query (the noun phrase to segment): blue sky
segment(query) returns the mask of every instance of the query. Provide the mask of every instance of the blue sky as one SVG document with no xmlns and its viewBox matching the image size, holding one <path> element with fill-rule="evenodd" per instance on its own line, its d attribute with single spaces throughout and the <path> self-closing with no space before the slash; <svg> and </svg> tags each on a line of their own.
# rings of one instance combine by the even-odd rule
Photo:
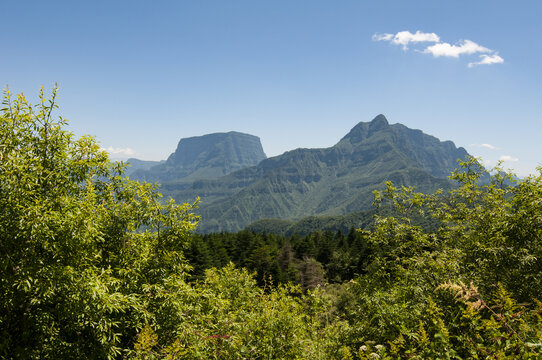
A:
<svg viewBox="0 0 542 360">
<path fill-rule="evenodd" d="M 57 82 L 60 88 L 60 114 L 70 121 L 69 128 L 77 135 L 92 134 L 117 158 L 130 157 L 152 160 L 164 159 L 175 150 L 179 138 L 235 130 L 260 136 L 266 155 L 271 156 L 299 147 L 327 147 L 334 144 L 360 121 L 369 121 L 382 112 L 391 123 L 400 123 L 464 147 L 473 155 L 481 156 L 492 166 L 499 158 L 521 175 L 533 173 L 536 166 L 542 164 L 542 41 L 542 1 L 424 1 L 312 0 L 280 1 L 195 0 L 191 1 L 24 1 L 3 3 L 0 67 L 0 82 L 34 100 L 41 84 L 49 89 Z"/>
</svg>

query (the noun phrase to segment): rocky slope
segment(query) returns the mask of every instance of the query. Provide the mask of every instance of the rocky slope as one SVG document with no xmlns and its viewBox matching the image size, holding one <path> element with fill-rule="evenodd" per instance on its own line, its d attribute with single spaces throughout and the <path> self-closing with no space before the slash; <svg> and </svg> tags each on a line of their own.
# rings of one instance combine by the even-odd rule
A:
<svg viewBox="0 0 542 360">
<path fill-rule="evenodd" d="M 146 170 L 138 170 L 133 172 L 131 177 L 138 180 L 163 183 L 172 181 L 185 186 L 198 179 L 210 179 L 219 177 L 240 169 L 258 164 L 262 160 L 266 157 L 258 137 L 252 135 L 236 132 L 216 133 L 200 136 L 181 139 L 175 152 L 171 154 L 165 162 L 154 166 Z"/>
</svg>

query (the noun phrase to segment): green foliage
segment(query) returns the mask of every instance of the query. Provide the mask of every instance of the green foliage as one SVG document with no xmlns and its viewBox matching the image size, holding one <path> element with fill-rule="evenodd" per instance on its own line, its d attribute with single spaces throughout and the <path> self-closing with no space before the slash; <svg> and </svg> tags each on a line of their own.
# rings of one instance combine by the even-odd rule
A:
<svg viewBox="0 0 542 360">
<path fill-rule="evenodd" d="M 32 107 L 21 94 L 15 99 L 7 90 L 0 119 L 0 358 L 13 359 L 131 358 L 136 359 L 465 359 L 537 359 L 542 357 L 542 305 L 538 299 L 542 291 L 542 173 L 520 180 L 498 168 L 487 182 L 480 182 L 485 170 L 472 158 L 451 176 L 459 185 L 450 191 L 426 195 L 385 182 L 385 191 L 375 194 L 375 202 L 395 212 L 378 212 L 373 225 L 358 231 L 343 232 L 317 231 L 302 237 L 249 232 L 198 235 L 191 232 L 195 227 L 194 205 L 163 201 L 152 185 L 129 181 L 123 174 L 123 164 L 112 163 L 91 137 L 76 139 L 64 129 L 65 120 L 52 118 L 57 89 L 49 100 L 40 92 L 40 104 Z M 430 227 L 415 220 L 428 216 Z"/>
<path fill-rule="evenodd" d="M 179 288 L 171 292 L 169 321 L 178 325 L 166 331 L 157 322 L 155 331 L 145 327 L 140 333 L 132 355 L 136 358 L 173 358 L 180 357 L 184 359 L 234 359 L 239 358 L 262 359 L 320 359 L 329 358 L 328 354 L 345 351 L 339 335 L 340 327 L 347 325 L 338 323 L 328 328 L 318 316 L 326 300 L 318 291 L 301 295 L 300 288 L 289 286 L 280 286 L 269 289 L 259 288 L 250 273 L 244 270 L 236 270 L 231 264 L 219 270 L 213 269 L 207 271 L 205 278 L 189 287 Z M 160 339 L 158 346 L 155 339 Z"/>
<path fill-rule="evenodd" d="M 518 305 L 500 285 L 491 304 L 486 303 L 473 285 L 455 284 L 449 283 L 441 285 L 437 289 L 447 293 L 453 297 L 441 297 L 438 304 L 430 297 L 420 314 L 418 324 L 413 324 L 409 327 L 403 326 L 396 338 L 376 347 L 373 341 L 369 341 L 360 348 L 360 359 L 371 359 L 370 352 L 377 352 L 381 359 L 412 358 L 463 359 L 467 358 L 526 359 L 538 359 L 542 354 L 540 347 L 540 327 L 542 323 L 540 317 L 540 307 L 533 309 L 525 305 Z"/>
<path fill-rule="evenodd" d="M 323 287 L 329 303 L 319 316 L 330 320 L 328 330 L 341 323 L 341 344 L 348 349 L 349 356 L 363 358 L 486 358 L 537 358 L 541 356 L 540 312 L 537 299 L 540 294 L 540 224 L 542 176 L 532 176 L 520 181 L 498 168 L 488 180 L 485 171 L 475 159 L 470 159 L 451 175 L 459 186 L 446 193 L 440 191 L 431 195 L 417 193 L 410 187 L 397 188 L 389 181 L 383 193 L 375 193 L 375 203 L 387 211 L 378 211 L 373 225 L 347 235 L 319 231 L 303 237 L 296 236 L 284 237 L 248 233 L 207 235 L 213 238 L 223 236 L 225 244 L 240 241 L 245 252 L 232 252 L 232 260 L 245 266 L 252 266 L 242 258 L 250 258 L 252 250 L 272 258 L 274 253 L 281 270 L 296 268 L 296 276 L 278 278 L 299 283 L 304 288 L 312 288 L 306 278 L 322 279 L 313 284 L 335 282 L 339 285 Z M 319 265 L 326 275 L 314 276 Z M 417 220 L 423 217 L 431 219 L 425 223 Z"/>
<path fill-rule="evenodd" d="M 479 182 L 485 171 L 474 158 L 461 164 L 462 169 L 453 173 L 451 178 L 458 181 L 459 186 L 448 193 L 438 192 L 432 195 L 416 193 L 410 188 L 397 189 L 389 182 L 385 192 L 375 194 L 376 203 L 388 202 L 403 214 L 399 217 L 378 217 L 375 229 L 362 231 L 370 247 L 366 273 L 346 285 L 336 302 L 354 330 L 350 337 L 364 340 L 361 358 L 480 358 L 520 358 L 533 359 L 542 356 L 540 324 L 540 310 L 537 299 L 540 295 L 541 237 L 542 224 L 538 220 L 542 209 L 540 201 L 542 174 L 519 181 L 497 168 L 488 183 Z M 412 214 L 418 212 L 437 218 L 441 226 L 434 231 L 424 231 L 411 223 Z M 377 352 L 373 344 L 380 344 Z"/>
<path fill-rule="evenodd" d="M 47 100 L 41 91 L 39 106 L 34 107 L 20 94 L 15 100 L 7 90 L 1 115 L 0 170 L 0 237 L 1 241 L 0 274 L 0 357 L 37 359 L 108 358 L 313 358 L 348 357 L 349 351 L 341 336 L 347 323 L 324 321 L 321 315 L 329 304 L 324 295 L 289 285 L 274 286 L 269 279 L 265 288 L 259 287 L 254 275 L 229 265 L 219 270 L 211 269 L 195 279 L 189 276 L 189 267 L 183 253 L 193 251 L 202 256 L 194 257 L 195 271 L 201 271 L 210 264 L 224 265 L 229 250 L 240 253 L 247 265 L 255 267 L 263 275 L 280 274 L 274 263 L 280 249 L 287 270 L 284 276 L 297 276 L 297 263 L 288 253 L 287 247 L 275 247 L 276 241 L 272 235 L 253 244 L 250 233 L 243 234 L 237 244 L 222 244 L 211 238 L 209 243 L 219 256 L 205 257 L 208 247 L 188 239 L 196 224 L 192 205 L 177 205 L 172 201 L 164 202 L 152 185 L 133 182 L 124 177 L 122 164 L 112 163 L 91 137 L 76 139 L 64 129 L 65 120 L 52 118 L 57 90 L 53 89 L 52 100 Z M 314 259 L 306 259 L 307 289 L 321 282 L 322 268 Z"/>
<path fill-rule="evenodd" d="M 63 118 L 54 119 L 52 113 L 56 107 L 56 87 L 49 101 L 40 91 L 40 103 L 34 108 L 22 94 L 15 98 L 6 90 L 1 117 L 0 150 L 0 225 L 1 253 L 0 261 L 1 333 L 0 356 L 15 358 L 73 358 L 93 354 L 97 358 L 111 358 L 119 356 L 149 315 L 146 287 L 182 276 L 185 268 L 182 253 L 189 232 L 195 227 L 196 219 L 192 214 L 192 205 L 177 206 L 173 201 L 162 203 L 153 186 L 127 180 L 122 175 L 122 165 L 110 162 L 93 139 L 85 136 L 77 140 L 63 128 L 67 122 Z"/>
<path fill-rule="evenodd" d="M 288 237 L 266 233 L 262 234 L 255 233 L 245 230 L 237 233 L 199 234 L 193 234 L 184 253 L 193 268 L 190 272 L 193 279 L 199 279 L 203 277 L 205 268 L 220 267 L 232 262 L 239 267 L 244 267 L 254 272 L 259 285 L 264 287 L 270 276 L 275 282 L 284 283 L 290 282 L 301 285 L 305 289 L 314 287 L 329 282 L 339 283 L 345 280 L 350 280 L 357 274 L 364 273 L 368 252 L 368 247 L 362 235 L 352 228 L 346 237 L 340 230 L 336 233 L 318 231 L 302 237 L 295 235 Z"/>
</svg>

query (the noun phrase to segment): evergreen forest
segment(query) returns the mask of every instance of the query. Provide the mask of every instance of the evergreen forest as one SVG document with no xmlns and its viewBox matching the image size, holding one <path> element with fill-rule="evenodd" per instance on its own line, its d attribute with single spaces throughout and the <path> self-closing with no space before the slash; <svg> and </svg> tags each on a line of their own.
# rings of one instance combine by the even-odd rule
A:
<svg viewBox="0 0 542 360">
<path fill-rule="evenodd" d="M 371 218 L 362 228 L 289 234 L 250 231 L 198 234 L 197 202 L 179 204 L 162 196 L 155 185 L 126 178 L 124 164 L 111 161 L 92 136 L 77 138 L 67 130 L 67 121 L 57 114 L 57 88 L 49 96 L 42 91 L 36 105 L 5 89 L 0 116 L 0 359 L 542 359 L 542 167 L 533 175 L 521 179 L 499 167 L 488 171 L 473 157 L 460 162 L 450 176 L 454 187 L 424 194 L 411 187 L 386 182 L 383 191 L 374 191 Z"/>
</svg>

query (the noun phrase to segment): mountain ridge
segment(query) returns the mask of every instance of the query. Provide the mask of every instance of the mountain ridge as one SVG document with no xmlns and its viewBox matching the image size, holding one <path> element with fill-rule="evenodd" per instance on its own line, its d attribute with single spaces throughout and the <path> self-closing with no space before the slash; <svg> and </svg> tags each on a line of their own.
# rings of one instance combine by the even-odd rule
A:
<svg viewBox="0 0 542 360">
<path fill-rule="evenodd" d="M 202 217 L 200 232 L 236 231 L 262 218 L 272 218 L 296 220 L 313 215 L 340 215 L 369 208 L 372 202 L 372 190 L 383 188 L 386 181 L 390 180 L 399 185 L 414 185 L 419 191 L 430 192 L 440 188 L 449 188 L 452 184 L 445 178 L 455 168 L 457 159 L 465 159 L 469 154 L 462 148 L 458 148 L 450 141 L 442 141 L 419 130 L 411 129 L 401 124 L 390 125 L 384 115 L 379 115 L 370 122 L 359 122 L 337 143 L 330 148 L 308 149 L 298 148 L 277 156 L 265 159 L 256 165 L 238 170 L 216 179 L 195 181 L 189 186 L 182 187 L 174 182 L 163 183 L 162 188 L 166 194 L 181 202 L 193 201 L 198 195 L 201 199 L 199 212 Z"/>
</svg>

